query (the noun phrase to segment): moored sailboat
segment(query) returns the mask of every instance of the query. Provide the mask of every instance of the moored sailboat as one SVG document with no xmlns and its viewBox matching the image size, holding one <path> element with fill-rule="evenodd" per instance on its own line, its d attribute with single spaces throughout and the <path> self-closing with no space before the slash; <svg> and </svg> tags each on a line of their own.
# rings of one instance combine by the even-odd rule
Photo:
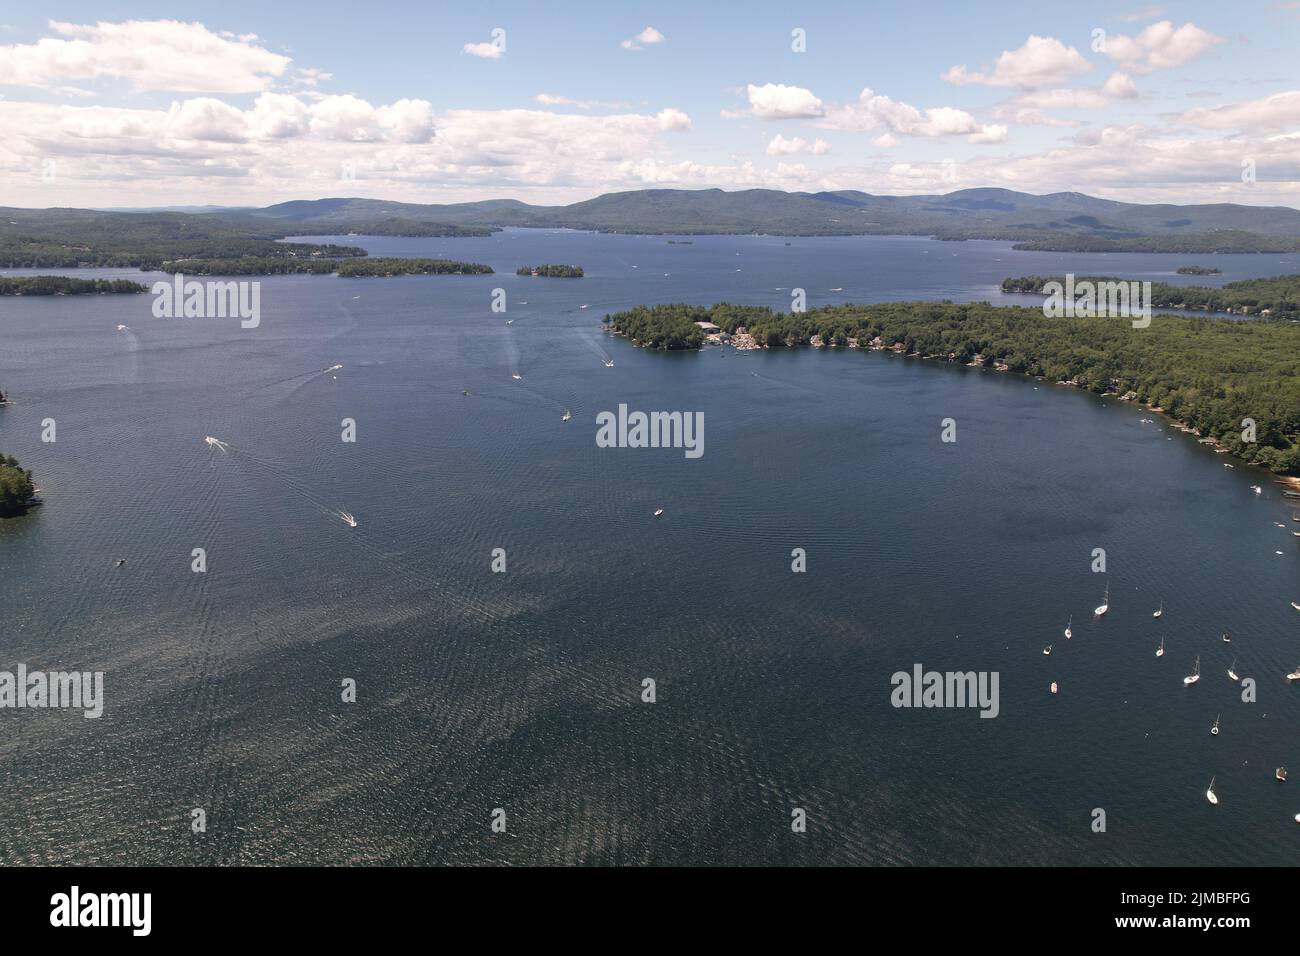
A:
<svg viewBox="0 0 1300 956">
<path fill-rule="evenodd" d="M 1184 685 L 1189 686 L 1198 682 L 1200 678 L 1199 667 L 1199 656 L 1197 656 L 1195 660 L 1194 672 L 1184 678 Z"/>
<path fill-rule="evenodd" d="M 1107 584 L 1102 604 L 1095 608 L 1094 612 L 1095 616 L 1099 617 L 1105 615 L 1109 609 L 1109 588 Z"/>
<path fill-rule="evenodd" d="M 1205 794 L 1206 798 L 1212 805 L 1216 805 L 1219 803 L 1219 799 L 1214 790 L 1215 777 L 1213 777 Z"/>
</svg>

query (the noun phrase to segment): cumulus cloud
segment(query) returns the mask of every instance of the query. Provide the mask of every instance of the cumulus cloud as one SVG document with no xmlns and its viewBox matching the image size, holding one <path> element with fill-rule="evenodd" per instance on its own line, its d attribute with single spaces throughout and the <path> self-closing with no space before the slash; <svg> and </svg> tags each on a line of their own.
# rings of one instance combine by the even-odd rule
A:
<svg viewBox="0 0 1300 956">
<path fill-rule="evenodd" d="M 871 88 L 863 88 L 856 103 L 844 105 L 833 105 L 825 108 L 821 124 L 829 128 L 862 131 L 871 131 L 882 127 L 889 133 L 918 137 L 937 137 L 967 135 L 972 143 L 998 143 L 1007 140 L 1006 126 L 987 126 L 981 123 L 970 113 L 953 107 L 938 107 L 921 110 L 914 106 L 876 93 Z"/>
<path fill-rule="evenodd" d="M 830 152 L 831 147 L 825 140 L 819 139 L 810 142 L 800 137 L 787 138 L 778 133 L 768 144 L 766 150 L 767 154 L 772 156 L 805 153 L 817 155 L 823 155 Z"/>
<path fill-rule="evenodd" d="M 472 56 L 485 59 L 499 59 L 505 54 L 505 46 L 503 42 L 489 41 L 485 42 L 466 42 L 462 48 L 463 52 Z"/>
<path fill-rule="evenodd" d="M 665 108 L 656 115 L 656 120 L 661 130 L 685 130 L 690 128 L 692 123 L 688 115 L 680 110 L 673 108 Z"/>
<path fill-rule="evenodd" d="M 201 23 L 185 23 L 173 20 L 135 21 L 78 25 L 51 20 L 48 27 L 60 36 L 43 38 L 35 43 L 0 46 L 0 84 L 41 87 L 71 80 L 126 79 L 136 91 L 244 93 L 264 90 L 285 73 L 291 59 L 255 45 L 256 36 L 230 36 L 213 33 Z"/>
<path fill-rule="evenodd" d="M 761 86 L 749 84 L 746 89 L 751 114 L 758 118 L 768 120 L 818 117 L 823 115 L 824 105 L 809 89 L 781 84 L 768 83 Z"/>
<path fill-rule="evenodd" d="M 1135 38 L 1117 34 L 1107 36 L 1104 51 L 1107 55 L 1120 62 L 1125 69 L 1134 73 L 1143 74 L 1184 65 L 1221 43 L 1225 40 L 1189 22 L 1177 27 L 1168 19 L 1147 26 Z"/>
<path fill-rule="evenodd" d="M 620 46 L 625 49 L 632 50 L 640 50 L 646 46 L 661 43 L 665 40 L 665 36 L 652 26 L 647 26 L 634 37 L 621 41 Z"/>
<path fill-rule="evenodd" d="M 1179 119 L 1186 124 L 1207 129 L 1271 130 L 1300 124 L 1300 91 L 1292 90 L 1253 100 L 1212 107 L 1201 107 L 1184 112 Z"/>
<path fill-rule="evenodd" d="M 1066 45 L 1056 38 L 1030 35 L 1025 44 L 1015 50 L 1003 51 L 988 72 L 971 72 L 965 65 L 954 65 L 942 75 L 943 79 L 955 85 L 983 85 L 1032 89 L 1063 83 L 1092 69 L 1092 65 L 1073 47 Z"/>
</svg>

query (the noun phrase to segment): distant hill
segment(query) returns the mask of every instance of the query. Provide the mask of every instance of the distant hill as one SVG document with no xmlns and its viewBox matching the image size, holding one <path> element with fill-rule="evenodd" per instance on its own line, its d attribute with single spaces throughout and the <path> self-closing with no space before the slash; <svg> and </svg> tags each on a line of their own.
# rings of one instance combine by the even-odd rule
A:
<svg viewBox="0 0 1300 956">
<path fill-rule="evenodd" d="M 978 188 L 938 195 L 878 196 L 858 191 L 795 193 L 764 189 L 732 191 L 656 189 L 611 193 L 563 206 L 541 206 L 510 200 L 431 205 L 358 198 L 334 198 L 290 201 L 259 209 L 219 209 L 194 213 L 0 209 L 0 243 L 56 239 L 89 244 L 122 236 L 153 242 L 223 237 L 264 240 L 315 234 L 376 234 L 405 236 L 484 235 L 506 226 L 563 228 L 640 234 L 921 235 L 948 240 L 979 239 L 1013 240 L 1027 248 L 1065 251 L 1280 252 L 1300 250 L 1300 209 L 1229 204 L 1184 205 L 1123 203 L 1071 192 L 1036 195 L 997 188 Z"/>
</svg>

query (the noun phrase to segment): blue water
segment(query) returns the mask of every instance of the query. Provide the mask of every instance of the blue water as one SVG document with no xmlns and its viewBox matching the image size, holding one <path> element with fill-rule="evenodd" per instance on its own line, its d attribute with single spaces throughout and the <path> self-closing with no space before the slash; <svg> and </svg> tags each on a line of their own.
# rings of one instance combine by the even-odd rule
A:
<svg viewBox="0 0 1300 956">
<path fill-rule="evenodd" d="M 789 287 L 805 287 L 810 303 L 922 298 L 1026 302 L 996 291 L 1004 276 L 1071 272 L 1202 283 L 1296 271 L 1293 256 L 1103 256 L 1013 252 L 1006 243 L 880 238 L 697 237 L 690 241 L 515 229 L 483 239 L 353 239 L 377 255 L 442 256 L 491 263 L 499 275 L 346 279 L 304 276 L 262 278 L 262 325 L 244 331 L 232 320 L 154 320 L 149 295 L 0 299 L 0 382 L 17 404 L 0 412 L 0 447 L 34 469 L 48 504 L 0 526 L 0 668 L 104 670 L 107 701 L 99 721 L 64 712 L 0 710 L 1 863 L 617 863 L 1292 864 L 1300 847 L 1300 796 L 1271 778 L 1279 763 L 1300 771 L 1300 690 L 1281 676 L 1299 663 L 1300 539 L 1277 485 L 1122 403 L 1023 378 L 857 351 L 647 353 L 600 331 L 604 312 L 650 301 L 789 303 Z M 1000 714 L 892 708 L 890 674 L 924 668 L 1000 673 Z M 595 416 L 618 407 L 704 412 L 705 451 L 597 448 Z M 583 264 L 584 280 L 519 278 L 514 268 L 547 261 Z M 1251 704 L 1224 673 L 1232 659 L 1259 687 Z M 1220 277 L 1173 277 L 1178 265 L 1222 267 Z M 207 810 L 208 832 L 191 834 L 191 809 Z M 808 833 L 791 833 L 791 809 L 807 810 Z M 791 549 L 806 548 L 808 572 L 791 573 Z M 208 572 L 190 572 L 194 547 L 207 549 Z M 491 312 L 492 289 L 506 289 L 508 313 Z M 39 441 L 43 419 L 57 420 L 57 443 Z M 957 420 L 957 443 L 939 441 L 946 417 Z M 340 442 L 343 418 L 356 420 L 357 442 Z M 342 680 L 357 681 L 357 703 L 340 701 Z M 496 547 L 507 550 L 507 573 L 489 570 Z M 1089 569 L 1097 547 L 1107 550 L 1107 574 Z M 1112 611 L 1090 619 L 1108 583 Z M 1091 832 L 1094 808 L 1106 810 L 1107 832 Z M 492 833 L 493 809 L 506 810 L 507 832 Z M 656 681 L 656 703 L 641 702 L 643 679 Z M 1198 654 L 1204 678 L 1182 686 Z M 1212 775 L 1221 804 L 1203 799 Z"/>
</svg>

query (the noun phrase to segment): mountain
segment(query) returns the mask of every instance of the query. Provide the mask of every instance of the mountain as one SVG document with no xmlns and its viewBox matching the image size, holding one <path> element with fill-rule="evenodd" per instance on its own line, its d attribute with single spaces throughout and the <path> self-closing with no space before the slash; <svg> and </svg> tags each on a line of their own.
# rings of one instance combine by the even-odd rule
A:
<svg viewBox="0 0 1300 956">
<path fill-rule="evenodd" d="M 1070 192 L 1036 195 L 998 188 L 977 188 L 936 195 L 880 196 L 854 190 L 794 193 L 764 189 L 734 191 L 655 189 L 611 193 L 563 206 L 540 206 L 509 199 L 434 205 L 356 198 L 296 200 L 257 209 L 217 209 L 195 213 L 0 209 L 0 242 L 21 245 L 53 241 L 111 244 L 114 237 L 130 237 L 140 244 L 209 237 L 268 240 L 304 235 L 373 234 L 408 236 L 474 236 L 507 226 L 560 228 L 641 234 L 922 235 L 948 240 L 979 239 L 1014 240 L 1024 248 L 1076 251 L 1279 252 L 1300 251 L 1300 209 L 1223 204 L 1187 205 L 1125 203 Z"/>
</svg>

